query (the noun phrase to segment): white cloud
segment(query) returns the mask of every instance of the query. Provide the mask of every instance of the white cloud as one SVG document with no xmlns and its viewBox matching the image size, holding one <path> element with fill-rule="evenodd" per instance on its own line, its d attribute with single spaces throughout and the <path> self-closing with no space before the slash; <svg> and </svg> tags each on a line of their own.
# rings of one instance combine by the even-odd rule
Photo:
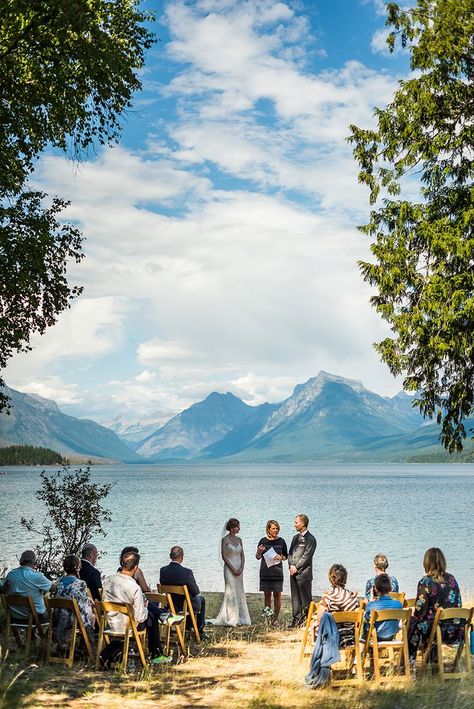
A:
<svg viewBox="0 0 474 709">
<path fill-rule="evenodd" d="M 21 385 L 18 388 L 23 392 L 29 394 L 37 394 L 46 399 L 55 401 L 58 405 L 75 405 L 84 403 L 82 392 L 78 392 L 78 384 L 68 384 L 64 382 L 58 376 L 46 376 L 39 380 L 22 381 Z"/>
<path fill-rule="evenodd" d="M 68 397 L 61 389 L 88 365 L 94 370 L 82 373 L 80 388 L 88 410 L 102 416 L 109 412 L 149 413 L 157 410 L 169 416 L 213 390 L 232 391 L 250 403 L 286 399 L 294 386 L 322 369 L 361 380 L 384 393 L 398 389 L 370 346 L 387 332 L 368 304 L 369 290 L 361 281 L 356 260 L 367 257 L 368 242 L 353 226 L 364 221 L 368 192 L 357 184 L 357 169 L 345 140 L 350 121 L 365 127 L 371 125 L 373 106 L 388 102 L 396 82 L 393 78 L 353 60 L 336 69 L 315 73 L 305 61 L 305 49 L 320 51 L 296 5 L 268 0 L 242 3 L 234 0 L 200 0 L 194 3 L 172 2 L 165 7 L 171 39 L 167 52 L 180 71 L 165 87 L 147 72 L 143 107 L 157 99 L 175 102 L 176 117 L 156 122 L 152 132 L 142 138 L 147 153 L 123 147 L 104 151 L 75 172 L 64 159 L 50 155 L 41 160 L 35 178 L 38 186 L 72 200 L 66 214 L 86 233 L 86 260 L 70 269 L 74 279 L 85 286 L 85 294 L 44 337 L 34 341 L 35 351 L 14 359 L 5 375 L 12 386 L 28 380 L 47 390 L 55 376 L 58 396 Z M 64 361 L 70 362 L 70 374 L 64 373 Z"/>
</svg>

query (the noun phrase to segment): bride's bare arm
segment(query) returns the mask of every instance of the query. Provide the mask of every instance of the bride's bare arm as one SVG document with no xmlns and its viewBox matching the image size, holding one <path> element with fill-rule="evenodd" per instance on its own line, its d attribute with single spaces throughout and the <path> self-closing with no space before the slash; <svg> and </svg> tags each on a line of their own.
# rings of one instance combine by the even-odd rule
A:
<svg viewBox="0 0 474 709">
<path fill-rule="evenodd" d="M 226 551 L 225 540 L 225 536 L 222 540 L 221 545 L 221 553 L 224 564 L 227 566 L 234 575 L 238 575 L 236 570 L 230 562 Z"/>
<path fill-rule="evenodd" d="M 241 544 L 241 564 L 239 569 L 236 573 L 236 575 L 241 575 L 243 571 L 245 563 L 245 556 L 242 543 L 241 540 L 239 540 Z"/>
</svg>

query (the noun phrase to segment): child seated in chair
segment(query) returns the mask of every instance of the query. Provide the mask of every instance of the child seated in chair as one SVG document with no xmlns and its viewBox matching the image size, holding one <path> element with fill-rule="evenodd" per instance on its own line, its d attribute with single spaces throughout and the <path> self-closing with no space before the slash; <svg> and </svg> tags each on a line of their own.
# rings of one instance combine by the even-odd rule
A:
<svg viewBox="0 0 474 709">
<path fill-rule="evenodd" d="M 389 594 L 392 589 L 392 583 L 390 577 L 386 574 L 379 574 L 374 581 L 374 593 L 375 599 L 369 602 L 366 607 L 364 618 L 365 623 L 363 634 L 365 638 L 368 630 L 371 614 L 373 610 L 398 610 L 403 607 L 401 601 L 392 598 Z M 374 626 L 377 633 L 377 639 L 385 641 L 392 640 L 396 635 L 399 629 L 399 620 L 385 620 L 376 622 Z"/>
</svg>

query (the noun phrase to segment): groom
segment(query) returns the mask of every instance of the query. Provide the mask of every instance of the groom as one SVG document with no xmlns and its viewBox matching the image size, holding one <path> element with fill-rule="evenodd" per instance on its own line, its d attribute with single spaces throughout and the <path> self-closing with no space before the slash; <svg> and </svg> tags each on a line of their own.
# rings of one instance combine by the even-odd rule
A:
<svg viewBox="0 0 474 709">
<path fill-rule="evenodd" d="M 290 577 L 290 583 L 293 619 L 290 627 L 296 627 L 303 622 L 307 614 L 312 597 L 312 560 L 317 544 L 316 539 L 308 530 L 309 518 L 304 514 L 298 514 L 295 518 L 294 526 L 297 532 L 293 538 L 290 546 L 288 558 Z"/>
</svg>

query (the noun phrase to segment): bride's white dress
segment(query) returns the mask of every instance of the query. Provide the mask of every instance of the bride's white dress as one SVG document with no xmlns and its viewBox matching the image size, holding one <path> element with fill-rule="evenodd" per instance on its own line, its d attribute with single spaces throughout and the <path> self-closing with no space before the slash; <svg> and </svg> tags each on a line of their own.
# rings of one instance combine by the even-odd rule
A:
<svg viewBox="0 0 474 709">
<path fill-rule="evenodd" d="M 217 617 L 210 622 L 216 625 L 228 626 L 245 625 L 250 625 L 251 621 L 247 605 L 243 582 L 243 573 L 238 576 L 234 576 L 228 566 L 224 565 L 225 592 L 221 608 Z M 243 551 L 242 544 L 234 545 L 225 539 L 225 550 L 229 561 L 235 569 L 240 568 L 241 564 L 241 558 Z"/>
</svg>

